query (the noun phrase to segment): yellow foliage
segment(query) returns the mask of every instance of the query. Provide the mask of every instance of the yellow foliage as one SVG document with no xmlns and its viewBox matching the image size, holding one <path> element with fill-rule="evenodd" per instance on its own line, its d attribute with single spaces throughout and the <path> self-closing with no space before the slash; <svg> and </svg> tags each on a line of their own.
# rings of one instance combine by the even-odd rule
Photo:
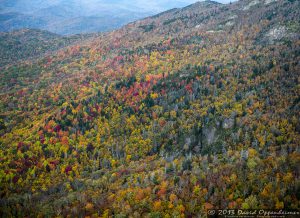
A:
<svg viewBox="0 0 300 218">
<path fill-rule="evenodd" d="M 117 163 L 117 161 L 113 159 L 112 158 L 111 163 L 112 167 L 115 167 Z"/>
<path fill-rule="evenodd" d="M 72 191 L 72 187 L 71 187 L 70 183 L 66 183 L 66 188 L 68 191 Z"/>
<path fill-rule="evenodd" d="M 293 176 L 292 173 L 288 172 L 283 178 L 283 180 L 285 183 L 289 183 L 293 180 Z"/>
<path fill-rule="evenodd" d="M 171 202 L 175 202 L 177 200 L 177 196 L 175 194 L 171 194 L 169 198 Z"/>
<path fill-rule="evenodd" d="M 176 111 L 172 110 L 170 113 L 171 118 L 175 119 L 177 115 Z"/>
<path fill-rule="evenodd" d="M 237 176 L 234 172 L 230 177 L 230 179 L 232 182 L 237 180 Z"/>
<path fill-rule="evenodd" d="M 198 184 L 197 186 L 195 186 L 193 191 L 194 195 L 197 195 L 195 196 L 199 195 L 200 191 L 200 188 Z"/>
<path fill-rule="evenodd" d="M 95 206 L 91 203 L 87 203 L 85 207 L 86 210 L 88 211 L 92 211 L 94 207 Z"/>
<path fill-rule="evenodd" d="M 238 103 L 235 103 L 233 109 L 236 111 L 238 115 L 241 115 L 243 112 L 242 104 Z"/>
<path fill-rule="evenodd" d="M 166 189 L 168 186 L 168 182 L 167 181 L 163 181 L 161 184 L 161 189 Z"/>
<path fill-rule="evenodd" d="M 257 151 L 255 149 L 251 148 L 248 149 L 249 158 L 252 158 L 256 156 L 257 155 Z"/>
<path fill-rule="evenodd" d="M 64 102 L 62 105 L 62 107 L 66 107 L 70 104 L 68 102 Z"/>
<path fill-rule="evenodd" d="M 262 192 L 261 193 L 262 196 L 265 197 L 269 197 L 272 186 L 271 182 L 270 184 L 269 182 L 264 188 Z"/>
<path fill-rule="evenodd" d="M 209 192 L 208 191 L 205 187 L 202 191 L 203 195 L 205 195 Z"/>
<path fill-rule="evenodd" d="M 283 209 L 284 207 L 284 203 L 282 202 L 277 201 L 275 207 L 277 209 Z"/>
<path fill-rule="evenodd" d="M 127 155 L 126 157 L 126 161 L 129 162 L 130 162 L 132 155 Z"/>
<path fill-rule="evenodd" d="M 102 216 L 102 218 L 109 218 L 109 209 L 105 210 Z"/>
<path fill-rule="evenodd" d="M 150 94 L 150 96 L 153 100 L 154 99 L 158 98 L 158 94 L 157 93 L 154 93 Z"/>
<path fill-rule="evenodd" d="M 263 136 L 260 136 L 257 138 L 259 142 L 261 147 L 263 147 L 265 145 L 265 141 Z"/>
<path fill-rule="evenodd" d="M 159 199 L 157 202 L 156 200 L 153 204 L 153 209 L 156 211 L 158 211 L 162 209 L 162 203 Z"/>
<path fill-rule="evenodd" d="M 115 197 L 115 194 L 112 194 L 108 196 L 108 200 L 111 201 L 113 201 Z"/>
<path fill-rule="evenodd" d="M 185 207 L 181 204 L 177 206 L 177 210 L 181 212 L 179 213 L 184 213 L 185 211 Z"/>
</svg>

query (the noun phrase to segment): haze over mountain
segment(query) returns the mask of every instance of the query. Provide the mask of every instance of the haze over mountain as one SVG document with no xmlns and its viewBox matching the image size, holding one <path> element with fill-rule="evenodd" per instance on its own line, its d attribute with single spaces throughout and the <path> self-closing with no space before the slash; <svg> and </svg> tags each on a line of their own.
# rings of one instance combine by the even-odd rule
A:
<svg viewBox="0 0 300 218">
<path fill-rule="evenodd" d="M 69 34 L 95 32 L 106 31 L 115 29 L 129 22 L 173 8 L 182 7 L 197 1 L 194 0 L 164 0 L 160 1 L 130 0 L 91 0 L 87 1 L 79 0 L 54 0 L 52 1 L 48 0 L 44 1 L 40 0 L 17 0 L 13 1 L 9 0 L 0 0 L 0 31 L 9 31 L 24 28 L 34 28 L 46 30 L 60 34 Z"/>
</svg>

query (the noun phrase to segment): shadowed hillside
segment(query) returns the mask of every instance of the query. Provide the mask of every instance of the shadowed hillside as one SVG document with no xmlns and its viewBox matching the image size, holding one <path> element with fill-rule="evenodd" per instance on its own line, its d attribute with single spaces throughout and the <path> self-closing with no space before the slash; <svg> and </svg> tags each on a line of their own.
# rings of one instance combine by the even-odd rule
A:
<svg viewBox="0 0 300 218">
<path fill-rule="evenodd" d="M 7 33 L 0 32 L 0 67 L 1 67 L 7 64 L 14 64 L 19 61 L 26 59 L 38 57 L 48 52 L 57 50 L 63 47 L 65 47 L 73 43 L 78 42 L 94 35 L 76 35 L 68 37 L 63 37 L 46 31 L 26 29 L 21 30 L 15 31 Z"/>
</svg>

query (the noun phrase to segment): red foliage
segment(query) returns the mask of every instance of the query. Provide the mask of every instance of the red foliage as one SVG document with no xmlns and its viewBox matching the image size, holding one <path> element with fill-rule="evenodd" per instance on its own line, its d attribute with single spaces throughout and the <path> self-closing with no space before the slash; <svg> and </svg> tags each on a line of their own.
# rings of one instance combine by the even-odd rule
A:
<svg viewBox="0 0 300 218">
<path fill-rule="evenodd" d="M 19 179 L 19 176 L 14 176 L 12 180 L 15 185 L 18 181 Z"/>
<path fill-rule="evenodd" d="M 128 175 L 129 173 L 129 171 L 125 169 L 120 170 L 118 173 L 117 171 L 117 176 L 120 177 L 124 175 Z"/>
<path fill-rule="evenodd" d="M 53 131 L 58 132 L 61 130 L 61 126 L 59 125 L 58 125 L 54 127 L 53 130 Z"/>
<path fill-rule="evenodd" d="M 68 173 L 72 171 L 72 165 L 71 167 L 70 165 L 65 168 L 65 172 L 68 176 L 70 174 Z"/>
</svg>

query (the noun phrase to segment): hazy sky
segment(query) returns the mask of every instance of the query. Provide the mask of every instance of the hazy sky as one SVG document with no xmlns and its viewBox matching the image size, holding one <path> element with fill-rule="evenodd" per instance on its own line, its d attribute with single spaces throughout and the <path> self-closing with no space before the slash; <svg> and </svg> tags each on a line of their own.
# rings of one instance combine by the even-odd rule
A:
<svg viewBox="0 0 300 218">
<path fill-rule="evenodd" d="M 140 12 L 146 11 L 153 12 L 160 12 L 176 7 L 180 8 L 196 2 L 198 0 L 0 0 L 0 8 L 6 8 L 20 12 L 30 12 L 34 11 L 51 6 L 67 5 L 73 8 L 79 8 L 83 10 L 83 11 L 92 12 L 102 11 L 106 9 L 111 10 L 118 8 L 119 9 L 123 9 L 131 11 L 135 11 L 138 9 L 142 10 Z M 214 0 L 223 3 L 229 3 L 231 0 Z"/>
</svg>

